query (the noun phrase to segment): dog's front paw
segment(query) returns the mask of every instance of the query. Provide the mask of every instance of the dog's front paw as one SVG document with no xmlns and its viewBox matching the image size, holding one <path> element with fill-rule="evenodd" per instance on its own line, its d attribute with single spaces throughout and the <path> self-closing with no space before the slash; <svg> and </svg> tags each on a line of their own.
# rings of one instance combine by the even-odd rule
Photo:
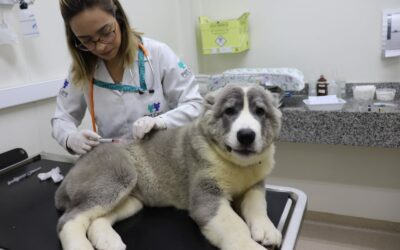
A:
<svg viewBox="0 0 400 250">
<path fill-rule="evenodd" d="M 64 250 L 94 250 L 93 246 L 92 246 L 88 240 L 84 241 L 80 241 L 76 240 L 74 241 L 72 241 L 67 244 L 62 244 Z"/>
<path fill-rule="evenodd" d="M 104 219 L 100 218 L 93 221 L 90 226 L 88 230 L 88 237 L 91 242 L 97 250 L 125 250 L 126 246 L 123 242 L 121 238 L 115 231 L 112 227 L 110 223 Z"/>
<path fill-rule="evenodd" d="M 266 246 L 271 245 L 280 246 L 282 238 L 281 232 L 275 228 L 275 227 L 269 219 L 265 218 L 261 219 L 260 219 L 252 221 L 249 225 L 250 230 L 252 238 L 256 241 L 261 243 L 262 245 Z"/>
<path fill-rule="evenodd" d="M 264 247 L 259 244 L 249 237 L 244 239 L 239 240 L 229 241 L 229 243 L 225 244 L 221 247 L 221 250 L 262 250 L 266 250 Z"/>
<path fill-rule="evenodd" d="M 73 230 L 76 228 L 69 226 L 65 225 L 63 229 L 59 232 L 59 237 L 62 245 L 62 249 L 67 250 L 94 250 L 94 249 L 91 243 L 86 237 L 86 235 L 82 234 L 79 233 L 79 230 Z"/>
</svg>

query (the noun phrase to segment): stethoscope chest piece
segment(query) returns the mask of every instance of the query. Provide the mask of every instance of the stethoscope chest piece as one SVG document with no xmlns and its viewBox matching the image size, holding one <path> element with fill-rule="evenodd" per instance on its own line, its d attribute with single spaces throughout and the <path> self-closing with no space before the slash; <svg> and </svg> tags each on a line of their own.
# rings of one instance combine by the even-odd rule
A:
<svg viewBox="0 0 400 250">
<path fill-rule="evenodd" d="M 154 92 L 154 89 L 149 89 L 147 92 L 150 94 L 154 94 L 155 90 Z M 146 92 L 142 90 L 138 90 L 138 93 L 141 95 L 145 93 Z"/>
</svg>

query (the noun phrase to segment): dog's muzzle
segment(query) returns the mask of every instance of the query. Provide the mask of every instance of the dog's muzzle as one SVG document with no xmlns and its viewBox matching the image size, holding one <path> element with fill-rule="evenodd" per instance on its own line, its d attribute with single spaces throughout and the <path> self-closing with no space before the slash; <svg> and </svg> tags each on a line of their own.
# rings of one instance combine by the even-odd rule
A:
<svg viewBox="0 0 400 250">
<path fill-rule="evenodd" d="M 240 129 L 237 133 L 237 139 L 241 146 L 247 147 L 251 145 L 254 142 L 256 135 L 254 131 L 250 129 Z"/>
<path fill-rule="evenodd" d="M 233 152 L 243 156 L 248 156 L 254 153 L 256 153 L 253 148 L 253 146 L 255 139 L 256 135 L 254 131 L 250 129 L 241 129 L 236 133 L 237 140 L 240 144 L 236 147 L 232 148 L 232 146 L 226 145 L 226 148 L 228 152 Z"/>
</svg>

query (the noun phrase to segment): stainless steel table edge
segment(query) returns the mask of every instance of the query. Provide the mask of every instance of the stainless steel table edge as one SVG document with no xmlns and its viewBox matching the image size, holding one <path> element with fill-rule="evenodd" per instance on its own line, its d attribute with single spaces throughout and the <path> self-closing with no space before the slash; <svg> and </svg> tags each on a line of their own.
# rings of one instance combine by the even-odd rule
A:
<svg viewBox="0 0 400 250">
<path fill-rule="evenodd" d="M 306 210 L 307 204 L 307 196 L 304 192 L 300 190 L 295 188 L 272 185 L 266 184 L 265 187 L 268 190 L 289 193 L 291 197 L 295 202 L 291 216 L 289 216 L 289 221 L 286 228 L 285 233 L 281 237 L 285 239 L 282 244 L 280 250 L 291 250 L 295 249 L 296 244 L 300 231 L 302 223 L 303 218 Z"/>
</svg>

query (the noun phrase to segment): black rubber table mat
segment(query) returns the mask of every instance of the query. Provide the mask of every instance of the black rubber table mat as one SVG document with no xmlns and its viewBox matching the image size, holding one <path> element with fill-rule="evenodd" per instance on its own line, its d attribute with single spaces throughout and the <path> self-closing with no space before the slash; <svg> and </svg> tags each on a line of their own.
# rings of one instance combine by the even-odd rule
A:
<svg viewBox="0 0 400 250">
<path fill-rule="evenodd" d="M 20 148 L 16 148 L 0 154 L 0 170 L 10 166 L 12 165 L 28 158 L 28 154 L 27 153 L 24 149 Z"/>
<path fill-rule="evenodd" d="M 46 172 L 58 165 L 64 175 L 70 170 L 71 164 L 41 159 L 8 172 L 0 176 L 0 249 L 11 250 L 56 250 L 61 248 L 56 231 L 56 224 L 61 213 L 56 210 L 54 204 L 54 194 L 58 186 L 50 180 L 41 182 L 37 177 L 37 173 Z M 143 250 L 156 250 L 160 249 L 167 250 L 205 250 L 216 249 L 204 238 L 196 224 L 188 215 L 186 211 L 179 210 L 172 208 L 146 208 L 134 216 L 118 223 L 114 227 L 121 236 L 128 249 Z M 289 197 L 288 193 L 268 191 L 267 197 L 268 205 L 268 214 L 275 225 L 277 225 Z M 7 182 L 20 175 L 40 166 L 41 170 L 29 177 L 9 186 Z"/>
</svg>

